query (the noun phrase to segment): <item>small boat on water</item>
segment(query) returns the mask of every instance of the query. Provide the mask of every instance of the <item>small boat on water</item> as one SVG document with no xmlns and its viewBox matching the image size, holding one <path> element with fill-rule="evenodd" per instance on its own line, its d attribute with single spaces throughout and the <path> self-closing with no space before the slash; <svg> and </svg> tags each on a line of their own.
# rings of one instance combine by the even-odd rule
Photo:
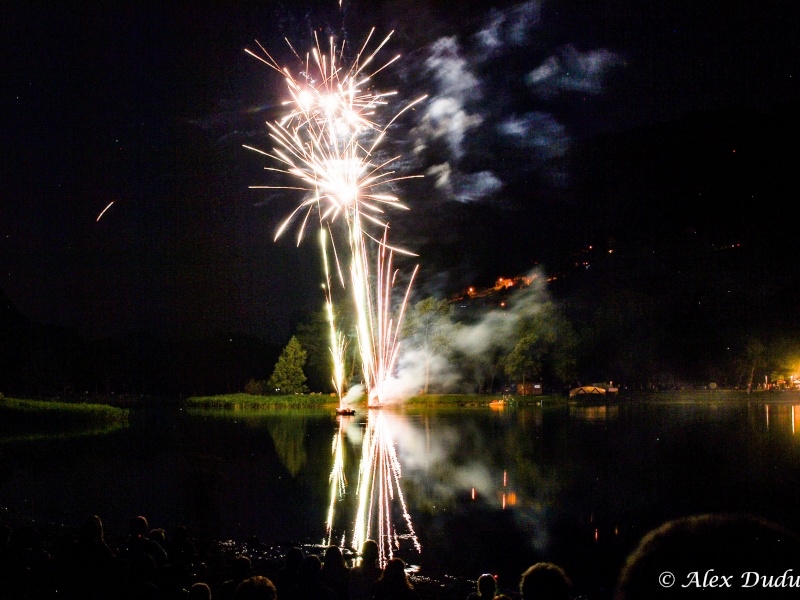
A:
<svg viewBox="0 0 800 600">
<path fill-rule="evenodd" d="M 350 416 L 355 415 L 356 412 L 355 409 L 347 407 L 340 407 L 336 409 L 336 413 L 337 415 L 346 416 Z"/>
</svg>

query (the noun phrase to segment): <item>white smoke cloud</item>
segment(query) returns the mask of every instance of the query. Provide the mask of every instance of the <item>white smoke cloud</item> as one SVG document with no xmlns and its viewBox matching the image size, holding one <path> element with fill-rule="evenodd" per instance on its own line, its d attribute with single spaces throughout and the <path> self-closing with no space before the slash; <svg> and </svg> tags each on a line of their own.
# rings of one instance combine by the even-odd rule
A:
<svg viewBox="0 0 800 600">
<path fill-rule="evenodd" d="M 481 93 L 479 80 L 472 72 L 467 61 L 462 55 L 457 40 L 453 37 L 446 37 L 438 40 L 432 44 L 425 62 L 425 70 L 432 75 L 437 90 L 426 104 L 419 123 L 411 133 L 415 137 L 414 152 L 421 153 L 433 140 L 444 140 L 453 156 L 460 159 L 464 154 L 463 144 L 468 131 L 482 123 L 480 115 L 467 113 L 465 102 L 479 98 Z"/>
<path fill-rule="evenodd" d="M 434 76 L 441 94 L 461 98 L 475 98 L 480 96 L 480 82 L 472 72 L 468 62 L 462 55 L 460 47 L 455 37 L 445 37 L 438 40 L 431 45 L 429 55 L 425 62 L 427 70 Z"/>
<path fill-rule="evenodd" d="M 461 99 L 447 96 L 430 99 L 419 125 L 413 130 L 416 140 L 414 151 L 419 153 L 426 149 L 431 141 L 442 139 L 446 142 L 452 154 L 457 158 L 461 158 L 464 154 L 464 141 L 468 131 L 481 124 L 482 118 L 478 115 L 470 115 L 464 109 Z"/>
<path fill-rule="evenodd" d="M 454 191 L 454 197 L 461 202 L 468 202 L 481 200 L 494 194 L 503 186 L 503 182 L 493 173 L 487 170 L 475 173 L 463 174 L 458 178 L 457 186 Z"/>
<path fill-rule="evenodd" d="M 517 147 L 530 149 L 536 151 L 539 156 L 544 159 L 565 156 L 569 146 L 569 138 L 565 126 L 556 120 L 551 114 L 543 112 L 530 112 L 520 116 L 512 116 L 501 122 L 498 126 L 498 131 Z"/>
<path fill-rule="evenodd" d="M 500 51 L 508 45 L 520 46 L 529 42 L 534 28 L 540 24 L 541 16 L 541 3 L 537 0 L 533 0 L 503 11 L 493 9 L 490 13 L 487 25 L 475 35 L 484 52 L 490 55 Z"/>
<path fill-rule="evenodd" d="M 603 79 L 609 69 L 620 63 L 620 58 L 615 54 L 605 49 L 594 50 L 584 53 L 580 52 L 572 46 L 565 46 L 557 56 L 552 56 L 526 76 L 526 81 L 533 91 L 541 98 L 550 99 L 561 93 L 569 91 L 596 94 L 602 92 Z"/>
<path fill-rule="evenodd" d="M 492 171 L 483 171 L 467 174 L 454 171 L 449 162 L 429 167 L 425 174 L 434 179 L 436 187 L 445 191 L 450 197 L 461 202 L 471 202 L 481 200 L 492 195 L 501 189 L 503 183 Z"/>
<path fill-rule="evenodd" d="M 545 288 L 545 279 L 542 273 L 535 271 L 528 276 L 532 284 L 515 291 L 508 299 L 506 308 L 490 310 L 478 320 L 469 324 L 457 323 L 453 319 L 436 322 L 437 335 L 448 340 L 451 347 L 468 360 L 479 360 L 498 350 L 509 350 L 515 342 L 515 333 L 523 320 L 536 314 L 549 304 L 549 296 Z M 401 341 L 401 351 L 395 376 L 385 388 L 394 401 L 403 400 L 419 393 L 424 387 L 427 380 L 430 386 L 438 391 L 462 391 L 467 383 L 463 381 L 464 370 L 462 365 L 452 364 L 447 355 L 422 350 L 413 338 Z"/>
<path fill-rule="evenodd" d="M 544 284 L 545 279 L 539 272 L 534 272 L 529 275 L 531 279 L 531 284 L 518 290 L 509 300 L 507 309 L 490 311 L 477 323 L 464 327 L 460 327 L 454 332 L 453 339 L 454 346 L 468 356 L 479 356 L 498 348 L 507 350 L 514 342 L 514 333 L 518 328 L 522 319 L 538 313 L 547 301 L 548 297 Z"/>
<path fill-rule="evenodd" d="M 398 359 L 397 374 L 384 384 L 384 395 L 390 403 L 399 402 L 420 393 L 424 386 L 427 369 L 429 378 L 442 388 L 454 388 L 458 385 L 460 376 L 445 357 L 436 355 L 430 356 L 420 349 L 411 348 L 404 351 Z"/>
<path fill-rule="evenodd" d="M 360 384 L 356 384 L 350 388 L 342 399 L 342 404 L 345 406 L 349 406 L 356 403 L 362 399 L 365 393 L 364 386 Z"/>
<path fill-rule="evenodd" d="M 420 110 L 421 114 L 410 136 L 417 161 L 431 161 L 424 167 L 434 184 L 448 199 L 463 202 L 485 201 L 496 196 L 507 185 L 535 170 L 553 185 L 563 184 L 567 177 L 556 160 L 566 155 L 571 141 L 567 126 L 549 112 L 533 109 L 536 101 L 550 101 L 567 92 L 601 94 L 604 77 L 610 69 L 621 62 L 615 54 L 603 48 L 582 52 L 570 45 L 564 46 L 537 67 L 532 57 L 526 65 L 523 56 L 541 56 L 536 34 L 542 23 L 542 0 L 530 0 L 504 9 L 491 9 L 481 29 L 467 38 L 441 37 L 428 47 L 421 67 L 427 78 L 429 99 Z M 509 80 L 521 82 L 520 86 L 508 85 Z M 526 105 L 533 110 L 520 111 L 518 107 Z"/>
</svg>

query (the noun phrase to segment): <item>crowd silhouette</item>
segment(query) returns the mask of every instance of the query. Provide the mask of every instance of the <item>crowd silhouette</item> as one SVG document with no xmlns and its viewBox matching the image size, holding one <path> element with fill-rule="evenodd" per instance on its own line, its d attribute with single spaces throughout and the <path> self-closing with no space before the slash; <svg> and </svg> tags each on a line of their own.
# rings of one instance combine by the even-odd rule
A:
<svg viewBox="0 0 800 600">
<path fill-rule="evenodd" d="M 113 545 L 106 540 L 102 519 L 92 515 L 73 531 L 52 539 L 29 526 L 0 525 L 0 599 L 5 600 L 263 600 L 556 600 L 612 598 L 612 591 L 577 590 L 563 568 L 551 562 L 537 562 L 524 571 L 509 589 L 501 589 L 496 576 L 486 572 L 475 580 L 474 591 L 460 596 L 440 588 L 417 588 L 407 572 L 407 566 L 401 558 L 391 557 L 381 569 L 377 542 L 368 539 L 358 554 L 345 556 L 340 548 L 329 545 L 321 555 L 292 546 L 275 561 L 255 563 L 247 554 L 213 554 L 209 545 L 199 542 L 186 527 L 177 527 L 168 534 L 161 528 L 151 528 L 145 516 L 131 518 L 126 535 Z M 682 518 L 665 523 L 644 536 L 622 565 L 613 594 L 614 600 L 656 600 L 660 598 L 737 597 L 736 590 L 746 590 L 750 597 L 771 598 L 796 597 L 800 582 L 800 537 L 774 523 L 752 515 L 709 514 Z M 254 538 L 249 547 L 260 545 Z"/>
</svg>

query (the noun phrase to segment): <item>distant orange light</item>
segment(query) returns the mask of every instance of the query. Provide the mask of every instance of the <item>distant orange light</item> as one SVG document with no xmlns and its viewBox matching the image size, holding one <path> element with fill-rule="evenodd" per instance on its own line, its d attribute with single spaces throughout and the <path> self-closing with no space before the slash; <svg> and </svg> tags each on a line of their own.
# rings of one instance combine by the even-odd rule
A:
<svg viewBox="0 0 800 600">
<path fill-rule="evenodd" d="M 507 503 L 510 505 L 516 505 L 517 501 L 517 497 L 515 492 L 510 492 L 507 497 Z"/>
<path fill-rule="evenodd" d="M 471 494 L 472 501 L 476 499 L 476 490 L 473 486 Z"/>
<path fill-rule="evenodd" d="M 501 302 L 500 306 L 503 307 L 507 306 L 506 305 L 506 303 L 505 302 Z"/>
</svg>

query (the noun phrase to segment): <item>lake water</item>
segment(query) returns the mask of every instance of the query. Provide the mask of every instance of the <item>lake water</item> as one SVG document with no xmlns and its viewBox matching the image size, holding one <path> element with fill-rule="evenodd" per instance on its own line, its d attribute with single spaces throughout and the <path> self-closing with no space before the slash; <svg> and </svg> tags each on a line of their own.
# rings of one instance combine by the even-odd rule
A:
<svg viewBox="0 0 800 600">
<path fill-rule="evenodd" d="M 88 514 L 100 514 L 110 535 L 122 535 L 131 516 L 141 514 L 165 530 L 184 523 L 223 539 L 243 539 L 256 534 L 265 543 L 324 543 L 328 535 L 326 524 L 333 498 L 332 538 L 350 543 L 360 512 L 357 500 L 360 459 L 369 446 L 377 457 L 374 481 L 385 483 L 384 516 L 399 544 L 399 555 L 431 577 L 450 575 L 474 578 L 485 571 L 499 574 L 501 587 L 513 588 L 521 571 L 537 559 L 553 560 L 567 568 L 579 590 L 604 598 L 624 558 L 644 533 L 669 518 L 705 512 L 752 512 L 800 531 L 800 395 L 762 393 L 747 401 L 725 401 L 723 393 L 698 402 L 664 394 L 653 400 L 624 399 L 610 406 L 508 407 L 501 410 L 481 407 L 364 411 L 342 421 L 330 411 L 191 411 L 163 408 L 134 411 L 130 427 L 104 435 L 0 443 L 0 520 L 34 519 L 39 523 L 79 524 Z M 341 441 L 342 486 L 330 495 L 335 442 Z M 402 473 L 397 490 L 392 469 L 393 450 Z M 374 538 L 380 503 L 372 502 Z"/>
</svg>

